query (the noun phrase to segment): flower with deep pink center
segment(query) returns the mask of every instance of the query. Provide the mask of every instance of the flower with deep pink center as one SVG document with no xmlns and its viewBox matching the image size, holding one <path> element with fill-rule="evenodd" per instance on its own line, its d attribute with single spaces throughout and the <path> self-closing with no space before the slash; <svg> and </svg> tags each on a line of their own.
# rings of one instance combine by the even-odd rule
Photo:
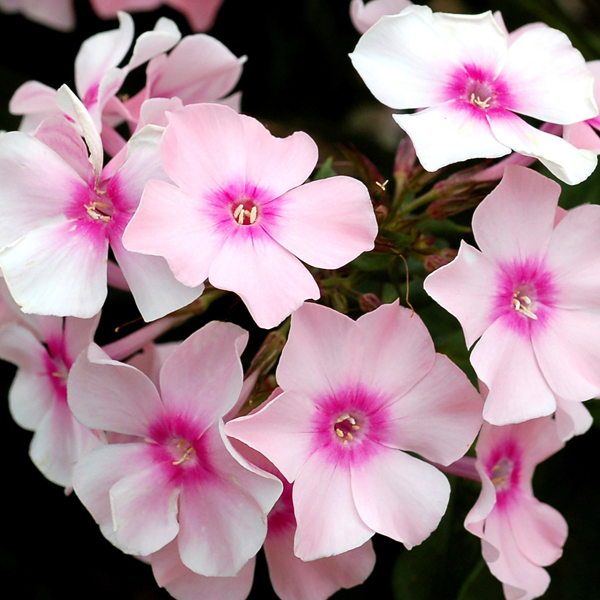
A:
<svg viewBox="0 0 600 600">
<path fill-rule="evenodd" d="M 223 418 L 236 403 L 242 389 L 243 372 L 239 357 L 247 341 L 247 333 L 235 325 L 212 321 L 177 347 L 164 362 L 159 375 L 159 392 L 150 379 L 135 367 L 112 360 L 97 346 L 92 345 L 80 355 L 72 369 L 68 385 L 69 406 L 80 421 L 101 430 L 134 437 L 125 443 L 108 444 L 86 455 L 75 468 L 73 488 L 99 524 L 105 536 L 125 552 L 151 557 L 153 568 L 163 574 L 160 581 L 171 581 L 162 568 L 173 560 L 168 545 L 175 542 L 181 563 L 193 573 L 208 577 L 233 577 L 258 551 L 266 536 L 266 515 L 280 495 L 282 487 L 278 479 L 254 467 L 234 451 L 223 432 Z"/>
<path fill-rule="evenodd" d="M 19 322 L 7 323 L 0 328 L 0 358 L 13 363 L 19 368 L 9 392 L 9 405 L 12 416 L 21 427 L 35 432 L 30 447 L 30 457 L 39 470 L 51 481 L 67 488 L 71 488 L 74 463 L 87 452 L 101 444 L 97 436 L 73 417 L 67 403 L 67 383 L 71 367 L 77 356 L 92 341 L 99 319 L 99 314 L 91 319 L 47 317 L 25 317 Z"/>
<path fill-rule="evenodd" d="M 495 158 L 515 152 L 538 159 L 555 175 L 570 184 L 576 184 L 588 177 L 597 165 L 596 151 L 576 147 L 559 137 L 533 127 L 514 113 L 518 113 L 559 125 L 567 125 L 598 117 L 598 110 L 593 93 L 593 77 L 582 56 L 563 33 L 540 24 L 524 27 L 508 35 L 499 14 L 465 15 L 434 13 L 428 7 L 412 5 L 398 14 L 383 17 L 363 35 L 350 57 L 356 69 L 377 99 L 394 109 L 423 109 L 411 114 L 395 114 L 394 119 L 409 135 L 424 169 L 433 171 L 454 162 L 475 158 Z"/>
<path fill-rule="evenodd" d="M 460 321 L 469 347 L 481 336 L 471 355 L 471 361 L 479 378 L 489 389 L 483 415 L 488 422 L 498 425 L 520 422 L 554 413 L 558 397 L 566 401 L 583 401 L 600 394 L 600 318 L 598 314 L 600 283 L 600 254 L 596 251 L 600 229 L 600 206 L 584 205 L 567 212 L 557 207 L 561 186 L 535 172 L 521 166 L 508 166 L 503 180 L 475 211 L 473 218 L 473 233 L 481 251 L 463 242 L 455 260 L 428 276 L 424 284 L 426 292 Z"/>
<path fill-rule="evenodd" d="M 7 133 L 0 142 L 0 174 L 4 183 L 0 196 L 0 207 L 4 216 L 0 225 L 0 265 L 11 294 L 25 313 L 89 318 L 100 312 L 107 293 L 107 263 L 110 246 L 144 318 L 154 320 L 187 304 L 199 296 L 203 288 L 193 289 L 176 281 L 164 259 L 131 253 L 122 246 L 121 236 L 138 203 L 148 177 L 167 178 L 160 163 L 159 144 L 162 129 L 149 126 L 130 139 L 125 153 L 102 168 L 103 150 L 100 137 L 86 109 L 70 90 L 64 85 L 56 96 L 77 112 L 79 123 L 85 134 L 85 143 L 73 124 L 63 117 L 52 117 L 45 120 L 33 136 L 19 132 Z"/>
<path fill-rule="evenodd" d="M 315 267 L 330 269 L 339 268 L 363 252 L 373 248 L 377 226 L 368 191 L 362 183 L 349 177 L 340 176 L 304 183 L 314 169 L 318 156 L 317 146 L 308 135 L 299 131 L 284 139 L 274 137 L 255 119 L 238 114 L 228 107 L 214 104 L 187 105 L 171 115 L 161 143 L 163 164 L 174 185 L 161 181 L 148 181 L 140 205 L 124 233 L 124 247 L 134 252 L 165 257 L 177 280 L 188 286 L 200 286 L 207 278 L 214 287 L 236 292 L 243 300 L 257 324 L 265 329 L 276 326 L 306 299 L 319 297 L 318 285 L 301 261 Z"/>
<path fill-rule="evenodd" d="M 406 453 L 414 451 L 430 461 L 447 465 L 465 454 L 481 424 L 481 400 L 463 373 L 444 356 L 436 354 L 430 337 L 420 318 L 396 304 L 384 305 L 354 321 L 331 309 L 307 302 L 293 314 L 290 334 L 276 371 L 277 381 L 283 392 L 252 414 L 227 422 L 226 432 L 265 455 L 293 485 L 293 502 L 296 519 L 295 554 L 303 560 L 313 560 L 346 552 L 365 543 L 377 531 L 411 546 L 421 543 L 438 524 L 448 501 L 449 487 L 446 478 L 436 468 Z"/>
<path fill-rule="evenodd" d="M 493 574 L 503 583 L 506 597 L 523 600 L 530 600 L 543 594 L 548 586 L 550 579 L 544 568 L 560 558 L 567 533 L 567 525 L 563 517 L 553 508 L 540 502 L 533 496 L 532 479 L 535 466 L 562 448 L 564 444 L 559 437 L 556 425 L 551 417 L 541 417 L 524 423 L 499 427 L 484 424 L 477 443 L 477 460 L 475 465 L 482 482 L 482 489 L 479 499 L 466 517 L 465 526 L 470 532 L 481 538 L 483 556 Z"/>
</svg>

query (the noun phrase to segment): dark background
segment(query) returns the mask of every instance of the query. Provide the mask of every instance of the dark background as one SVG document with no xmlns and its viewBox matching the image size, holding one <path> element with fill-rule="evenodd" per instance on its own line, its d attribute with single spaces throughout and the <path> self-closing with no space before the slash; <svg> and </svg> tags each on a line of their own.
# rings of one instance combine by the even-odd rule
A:
<svg viewBox="0 0 600 600">
<path fill-rule="evenodd" d="M 372 159 L 384 174 L 390 175 L 399 131 L 386 109 L 376 102 L 353 69 L 348 58 L 359 37 L 348 17 L 349 0 L 258 1 L 225 0 L 211 34 L 238 55 L 249 56 L 239 88 L 243 91 L 242 111 L 270 124 L 280 136 L 301 129 L 312 135 L 320 144 L 322 160 L 335 151 L 335 142 L 351 143 Z M 151 600 L 171 597 L 156 586 L 149 567 L 115 549 L 100 535 L 98 528 L 74 495 L 66 496 L 61 488 L 45 480 L 26 455 L 32 434 L 13 424 L 5 400 L 1 405 L 2 496 L 5 526 L 0 537 L 0 582 L 26 600 L 80 599 Z M 374 572 L 363 586 L 336 594 L 337 600 L 368 598 L 408 600 L 492 600 L 502 598 L 501 587 L 481 566 L 478 542 L 461 528 L 464 517 L 478 496 L 478 486 L 470 482 L 453 482 L 455 491 L 448 514 L 439 530 L 424 544 L 408 554 L 401 545 L 376 535 L 374 541 L 379 560 Z M 553 582 L 544 598 L 590 600 L 600 598 L 599 480 L 596 465 L 600 449 L 600 432 L 594 426 L 589 433 L 568 443 L 564 450 L 539 467 L 533 484 L 538 498 L 558 509 L 568 521 L 571 530 L 561 559 L 549 569 Z M 0 129 L 17 129 L 19 120 L 7 113 L 7 104 L 16 87 L 33 78 L 56 88 L 65 83 L 73 86 L 73 62 L 81 42 L 98 31 L 115 28 L 117 23 L 98 20 L 86 1 L 77 1 L 78 27 L 72 34 L 56 32 L 17 16 L 0 15 Z M 538 19 L 565 30 L 588 60 L 600 58 L 600 9 L 597 1 L 541 0 L 529 2 L 506 0 L 502 2 L 432 2 L 434 9 L 470 13 L 501 9 L 509 29 Z M 160 15 L 174 19 L 184 34 L 191 33 L 184 18 L 167 7 L 150 14 L 134 14 L 137 34 L 152 28 Z M 104 330 L 135 317 L 134 307 L 119 304 L 118 299 L 110 302 L 103 319 Z M 598 176 L 578 188 L 565 191 L 566 202 L 598 201 Z M 273 599 L 264 560 L 260 557 L 251 599 Z M 220 316 L 247 323 L 244 308 L 227 299 L 216 308 Z M 5 399 L 15 368 L 5 364 L 0 367 L 1 396 Z M 143 84 L 143 70 L 125 83 L 133 93 Z"/>
</svg>

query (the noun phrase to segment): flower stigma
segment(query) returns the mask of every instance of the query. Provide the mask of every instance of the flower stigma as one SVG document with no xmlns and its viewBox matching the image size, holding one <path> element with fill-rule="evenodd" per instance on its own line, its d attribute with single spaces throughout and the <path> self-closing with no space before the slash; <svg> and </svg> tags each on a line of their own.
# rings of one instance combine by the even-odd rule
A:
<svg viewBox="0 0 600 600">
<path fill-rule="evenodd" d="M 509 459 L 505 457 L 499 460 L 494 466 L 492 470 L 492 482 L 497 490 L 506 490 L 510 485 L 510 479 L 513 471 L 514 463 Z"/>
<path fill-rule="evenodd" d="M 177 460 L 172 462 L 173 465 L 177 466 L 182 464 L 186 461 L 190 459 L 190 456 L 194 453 L 194 449 L 192 445 L 187 442 L 186 440 L 180 439 L 176 446 L 179 451 L 183 450 L 181 457 Z M 185 447 L 185 450 L 182 449 Z"/>
<path fill-rule="evenodd" d="M 334 421 L 334 430 L 337 436 L 346 444 L 354 439 L 354 436 L 360 428 L 354 417 L 347 413 L 343 413 Z"/>
<path fill-rule="evenodd" d="M 257 208 L 254 204 L 249 204 L 247 209 L 243 202 L 239 203 L 233 212 L 233 216 L 236 221 L 241 225 L 249 225 L 254 224 L 257 218 Z"/>
<path fill-rule="evenodd" d="M 524 294 L 519 290 L 514 292 L 512 302 L 513 306 L 516 311 L 522 314 L 531 319 L 536 320 L 538 319 L 537 315 L 531 310 L 532 301 L 530 297 Z"/>
</svg>

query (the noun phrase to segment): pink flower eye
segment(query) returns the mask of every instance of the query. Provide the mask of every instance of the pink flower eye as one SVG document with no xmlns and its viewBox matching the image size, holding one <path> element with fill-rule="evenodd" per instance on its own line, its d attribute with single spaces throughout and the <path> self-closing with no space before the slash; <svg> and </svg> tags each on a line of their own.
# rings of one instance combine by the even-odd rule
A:
<svg viewBox="0 0 600 600">
<path fill-rule="evenodd" d="M 354 439 L 356 432 L 361 429 L 355 418 L 351 415 L 347 413 L 343 413 L 334 421 L 334 430 L 336 435 L 345 444 Z"/>
</svg>

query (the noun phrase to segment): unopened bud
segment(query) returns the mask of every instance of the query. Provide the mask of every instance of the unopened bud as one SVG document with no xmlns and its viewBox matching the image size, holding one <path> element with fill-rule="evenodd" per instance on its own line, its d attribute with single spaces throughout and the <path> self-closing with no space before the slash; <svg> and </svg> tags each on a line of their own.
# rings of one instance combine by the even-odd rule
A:
<svg viewBox="0 0 600 600">
<path fill-rule="evenodd" d="M 382 301 L 373 293 L 367 293 L 359 296 L 359 306 L 363 312 L 370 312 L 375 310 L 382 305 Z"/>
<path fill-rule="evenodd" d="M 425 269 L 429 272 L 432 272 L 441 267 L 452 262 L 457 255 L 457 250 L 450 248 L 444 248 L 438 252 L 430 255 L 425 259 L 424 264 Z"/>
</svg>

